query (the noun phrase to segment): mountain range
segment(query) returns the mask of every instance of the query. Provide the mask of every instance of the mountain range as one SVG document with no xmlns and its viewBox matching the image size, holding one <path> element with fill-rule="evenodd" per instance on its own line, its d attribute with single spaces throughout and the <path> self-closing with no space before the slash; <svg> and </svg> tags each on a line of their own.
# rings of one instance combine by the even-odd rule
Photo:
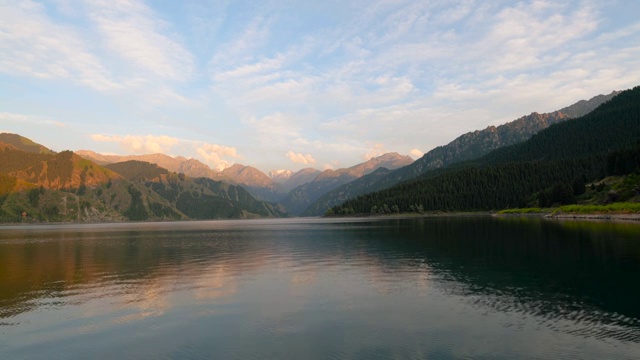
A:
<svg viewBox="0 0 640 360">
<path fill-rule="evenodd" d="M 314 180 L 321 172 L 320 170 L 313 168 L 305 168 L 295 172 L 288 170 L 278 170 L 269 172 L 269 177 L 273 179 L 277 183 L 281 185 L 281 190 L 286 193 L 299 186 L 310 182 Z"/>
<path fill-rule="evenodd" d="M 546 207 L 556 204 L 571 204 L 588 191 L 606 202 L 640 200 L 640 157 L 640 87 L 621 92 L 583 116 L 558 123 L 539 132 L 523 142 L 501 147 L 481 157 L 427 172 L 386 189 L 358 196 L 330 209 L 330 213 L 340 214 L 438 211 L 483 211 L 519 207 Z M 628 176 L 615 187 L 606 188 L 605 176 Z"/>
<path fill-rule="evenodd" d="M 120 156 L 99 154 L 89 150 L 54 152 L 17 134 L 0 134 L 0 221 L 24 220 L 22 213 L 34 221 L 105 221 L 276 217 L 296 215 L 310 216 L 321 215 L 329 208 L 345 210 L 339 204 L 365 194 L 391 188 L 403 183 L 437 176 L 485 157 L 516 145 L 528 143 L 536 134 L 575 118 L 582 118 L 621 93 L 614 92 L 607 95 L 601 95 L 546 114 L 533 113 L 499 126 L 492 126 L 462 135 L 446 145 L 435 148 L 416 161 L 397 153 L 387 153 L 348 168 L 321 171 L 313 168 L 306 168 L 295 172 L 288 170 L 271 171 L 268 175 L 253 167 L 239 164 L 217 171 L 195 159 L 157 154 Z"/>
<path fill-rule="evenodd" d="M 179 156 L 173 157 L 164 154 L 130 155 L 124 156 L 99 154 L 89 150 L 76 151 L 78 155 L 102 165 L 112 164 L 129 161 L 141 161 L 155 164 L 170 171 L 184 174 L 193 178 L 198 178 L 202 177 L 242 186 L 255 197 L 268 202 L 283 203 L 290 213 L 297 215 L 322 194 L 340 185 L 363 176 L 381 167 L 395 169 L 409 164 L 414 161 L 409 157 L 394 153 L 387 153 L 351 167 L 342 169 L 321 171 L 313 168 L 305 168 L 295 172 L 288 170 L 283 170 L 272 172 L 268 175 L 253 167 L 239 164 L 235 164 L 220 171 L 215 171 L 200 161 Z"/>
<path fill-rule="evenodd" d="M 583 100 L 574 104 L 551 113 L 540 114 L 536 112 L 499 126 L 490 126 L 483 130 L 478 130 L 461 135 L 446 145 L 434 148 L 410 165 L 401 168 L 395 171 L 374 173 L 343 185 L 326 193 L 307 208 L 303 215 L 312 216 L 323 214 L 326 210 L 356 196 L 388 188 L 403 181 L 419 176 L 433 170 L 445 167 L 456 163 L 481 157 L 496 149 L 525 141 L 538 132 L 560 122 L 586 115 L 602 104 L 610 100 L 621 92 L 615 91 L 607 95 L 599 95 L 587 100 Z"/>
<path fill-rule="evenodd" d="M 82 222 L 207 219 L 233 218 L 278 217 L 287 216 L 286 210 L 280 206 L 256 199 L 242 187 L 204 177 L 194 178 L 162 168 L 155 164 L 134 160 L 102 165 L 69 151 L 57 153 L 16 134 L 0 134 L 0 149 L 0 222 L 14 222 L 71 221 Z"/>
<path fill-rule="evenodd" d="M 413 159 L 408 156 L 404 156 L 397 153 L 388 153 L 349 168 L 334 170 L 326 170 L 317 175 L 313 181 L 301 185 L 291 190 L 286 197 L 282 199 L 282 203 L 292 215 L 298 215 L 305 211 L 309 205 L 328 192 L 342 185 L 353 181 L 382 168 L 389 169 L 397 169 L 412 163 Z"/>
</svg>

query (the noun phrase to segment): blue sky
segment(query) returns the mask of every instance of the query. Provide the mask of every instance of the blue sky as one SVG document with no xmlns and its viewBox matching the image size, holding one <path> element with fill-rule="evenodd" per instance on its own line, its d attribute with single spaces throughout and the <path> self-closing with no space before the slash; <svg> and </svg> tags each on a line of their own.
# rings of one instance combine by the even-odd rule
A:
<svg viewBox="0 0 640 360">
<path fill-rule="evenodd" d="M 196 158 L 217 169 L 236 163 L 254 166 L 262 170 L 347 167 L 391 150 L 416 157 L 437 146 L 447 143 L 462 133 L 503 123 L 535 111 L 548 112 L 596 95 L 640 85 L 640 1 L 506 1 L 490 0 L 430 1 L 374 0 L 332 1 L 172 1 L 76 0 L 24 1 L 0 0 L 0 131 L 19 133 L 57 151 L 88 149 L 103 153 L 138 154 L 158 152 Z"/>
</svg>

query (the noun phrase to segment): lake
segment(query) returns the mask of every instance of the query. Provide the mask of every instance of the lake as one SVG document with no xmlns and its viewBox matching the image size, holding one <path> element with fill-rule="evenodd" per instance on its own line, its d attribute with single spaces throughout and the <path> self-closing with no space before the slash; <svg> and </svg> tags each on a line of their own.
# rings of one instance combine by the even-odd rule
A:
<svg viewBox="0 0 640 360">
<path fill-rule="evenodd" d="M 450 358 L 499 359 L 640 359 L 640 223 L 550 221 L 537 218 L 458 217 L 246 220 L 162 223 L 15 226 L 0 226 L 0 358 L 13 359 L 159 358 L 202 359 L 218 358 L 369 359 L 446 359 Z"/>
</svg>

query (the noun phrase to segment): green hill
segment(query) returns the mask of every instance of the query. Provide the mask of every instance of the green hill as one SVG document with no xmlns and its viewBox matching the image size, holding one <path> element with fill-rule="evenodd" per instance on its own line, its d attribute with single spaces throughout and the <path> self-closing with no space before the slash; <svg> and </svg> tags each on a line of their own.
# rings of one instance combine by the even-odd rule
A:
<svg viewBox="0 0 640 360">
<path fill-rule="evenodd" d="M 427 173 L 437 171 L 461 162 L 479 158 L 499 148 L 520 143 L 530 138 L 535 134 L 548 127 L 574 118 L 586 115 L 602 104 L 617 96 L 621 92 L 613 92 L 607 95 L 598 95 L 589 100 L 584 100 L 554 112 L 545 114 L 533 113 L 499 126 L 490 126 L 483 130 L 479 130 L 463 134 L 445 146 L 440 146 L 430 151 L 410 165 L 401 168 L 384 174 L 371 174 L 350 182 L 328 192 L 314 202 L 304 211 L 303 215 L 320 215 L 327 209 L 357 196 L 389 188 L 398 183 L 412 179 Z"/>
<path fill-rule="evenodd" d="M 613 172 L 612 168 L 626 168 L 628 172 L 637 171 L 631 160 L 619 160 L 619 165 L 612 165 L 616 159 L 634 159 L 623 154 L 635 151 L 640 141 L 640 87 L 625 91 L 581 118 L 567 121 L 550 127 L 538 133 L 525 142 L 496 150 L 479 159 L 457 164 L 439 171 L 432 172 L 382 191 L 370 193 L 348 201 L 331 209 L 330 213 L 340 214 L 382 212 L 439 211 L 463 211 L 494 210 L 512 207 L 521 207 L 537 202 L 565 204 L 575 201 L 575 197 L 586 184 L 605 177 Z"/>
</svg>

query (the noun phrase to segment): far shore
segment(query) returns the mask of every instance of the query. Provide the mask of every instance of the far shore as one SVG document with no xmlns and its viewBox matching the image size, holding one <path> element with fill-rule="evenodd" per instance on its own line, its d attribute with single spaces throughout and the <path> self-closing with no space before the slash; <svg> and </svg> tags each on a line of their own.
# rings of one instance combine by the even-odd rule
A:
<svg viewBox="0 0 640 360">
<path fill-rule="evenodd" d="M 520 213 L 503 214 L 495 213 L 491 216 L 502 217 L 539 217 L 548 219 L 567 220 L 586 220 L 609 221 L 640 221 L 640 213 L 599 213 L 587 214 L 565 213 L 557 213 L 553 214 L 547 213 Z"/>
<path fill-rule="evenodd" d="M 356 217 L 360 218 L 364 217 L 377 218 L 397 218 L 420 217 L 463 217 L 482 216 L 505 217 L 524 217 L 543 218 L 551 220 L 576 220 L 599 221 L 640 221 L 640 213 L 584 213 L 580 214 L 576 213 L 548 212 L 530 212 L 501 214 L 497 212 L 492 212 L 484 211 L 482 212 L 452 212 L 408 213 L 382 214 L 356 214 L 345 216 L 329 216 L 326 218 L 343 218 Z"/>
<path fill-rule="evenodd" d="M 539 212 L 514 212 L 504 213 L 483 211 L 481 212 L 435 212 L 413 213 L 375 214 L 358 214 L 335 216 L 322 216 L 319 218 L 399 218 L 459 217 L 487 216 L 508 218 L 511 217 L 523 217 L 542 218 L 552 220 L 575 220 L 598 221 L 631 221 L 636 222 L 640 221 L 640 213 L 579 213 L 549 212 L 545 211 Z M 262 218 L 240 219 L 210 219 L 204 220 L 196 219 L 180 220 L 136 221 L 104 221 L 86 222 L 80 221 L 58 222 L 18 222 L 0 223 L 0 228 L 7 227 L 25 225 L 30 226 L 49 225 L 114 224 L 141 223 L 167 223 L 176 222 L 185 223 L 202 221 L 221 220 L 235 220 L 239 221 L 246 220 L 269 219 L 287 219 L 286 218 Z M 287 217 L 290 219 L 302 219 L 305 217 Z M 307 217 L 310 219 L 319 217 Z"/>
</svg>

